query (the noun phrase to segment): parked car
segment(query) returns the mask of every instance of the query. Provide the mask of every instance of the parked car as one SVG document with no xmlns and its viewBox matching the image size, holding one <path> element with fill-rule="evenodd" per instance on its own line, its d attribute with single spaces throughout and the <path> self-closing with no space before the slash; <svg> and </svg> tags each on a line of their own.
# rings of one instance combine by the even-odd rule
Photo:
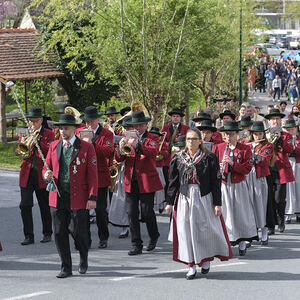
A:
<svg viewBox="0 0 300 300">
<path fill-rule="evenodd" d="M 299 49 L 300 41 L 300 37 L 298 36 L 292 36 L 290 39 L 289 45 L 289 49 Z"/>
<path fill-rule="evenodd" d="M 297 61 L 300 62 L 300 51 L 294 50 L 287 50 L 282 53 L 281 52 L 281 56 L 282 56 L 284 60 L 287 60 L 288 56 L 290 58 L 296 58 Z M 273 58 L 275 59 L 275 60 L 280 58 L 280 56 L 277 56 Z"/>
<path fill-rule="evenodd" d="M 277 56 L 279 55 L 287 49 L 281 48 L 278 46 L 274 44 L 266 43 L 259 43 L 261 44 L 256 44 L 256 46 L 258 46 L 266 50 L 269 56 Z"/>
<path fill-rule="evenodd" d="M 287 49 L 289 45 L 289 43 L 287 39 L 288 38 L 284 38 L 285 37 L 278 39 L 278 40 L 276 44 L 278 46 L 281 48 L 283 48 Z"/>
</svg>

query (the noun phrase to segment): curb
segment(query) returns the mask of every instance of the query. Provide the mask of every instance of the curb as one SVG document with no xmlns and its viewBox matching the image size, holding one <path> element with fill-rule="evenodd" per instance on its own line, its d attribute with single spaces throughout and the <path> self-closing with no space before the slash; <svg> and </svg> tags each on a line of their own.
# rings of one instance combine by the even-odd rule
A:
<svg viewBox="0 0 300 300">
<path fill-rule="evenodd" d="M 13 169 L 4 168 L 0 168 L 0 171 L 8 172 L 12 172 L 19 173 L 19 170 Z"/>
</svg>

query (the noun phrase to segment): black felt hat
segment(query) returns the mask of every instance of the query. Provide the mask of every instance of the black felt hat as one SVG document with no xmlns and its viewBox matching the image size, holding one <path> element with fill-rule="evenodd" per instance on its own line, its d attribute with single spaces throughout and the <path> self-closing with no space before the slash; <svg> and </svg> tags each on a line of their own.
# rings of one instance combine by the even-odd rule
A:
<svg viewBox="0 0 300 300">
<path fill-rule="evenodd" d="M 300 113 L 300 111 L 298 111 L 293 114 L 297 117 Z"/>
<path fill-rule="evenodd" d="M 253 132 L 265 132 L 266 130 L 263 122 L 261 121 L 257 121 L 253 122 L 253 124 L 250 130 L 248 131 Z"/>
<path fill-rule="evenodd" d="M 152 133 L 160 136 L 164 135 L 159 131 L 161 130 L 157 127 L 152 127 L 150 131 L 150 133 Z"/>
<path fill-rule="evenodd" d="M 182 117 L 186 115 L 182 112 L 183 111 L 178 108 L 177 107 L 173 108 L 170 112 L 167 113 L 171 116 L 175 114 L 177 114 L 181 116 Z"/>
<path fill-rule="evenodd" d="M 55 112 L 59 114 L 64 114 L 65 112 L 65 108 L 71 106 L 70 104 L 61 104 L 59 108 L 60 109 Z"/>
<path fill-rule="evenodd" d="M 209 120 L 205 119 L 201 122 L 201 125 L 197 126 L 197 129 L 201 130 L 199 131 L 204 130 L 211 130 L 212 132 L 216 132 L 217 130 L 217 128 L 213 126 L 212 121 L 213 120 Z"/>
<path fill-rule="evenodd" d="M 104 115 L 119 114 L 119 113 L 113 105 L 112 107 L 108 107 L 105 112 Z"/>
<path fill-rule="evenodd" d="M 97 108 L 94 106 L 89 106 L 85 108 L 84 113 L 84 114 L 79 117 L 83 120 L 93 120 L 101 117 L 103 115 L 100 113 L 98 113 Z"/>
<path fill-rule="evenodd" d="M 226 110 L 218 116 L 222 119 L 223 119 L 224 116 L 230 116 L 234 121 L 235 119 L 235 114 L 233 114 L 230 110 Z"/>
<path fill-rule="evenodd" d="M 239 123 L 235 121 L 227 121 L 221 128 L 220 126 L 220 130 L 221 132 L 230 131 L 241 131 L 244 129 L 239 128 Z"/>
<path fill-rule="evenodd" d="M 75 119 L 73 115 L 65 113 L 66 114 L 62 114 L 61 113 L 59 122 L 55 122 L 54 125 L 57 126 L 73 126 L 77 127 L 81 125 L 82 124 L 77 124 Z"/>
<path fill-rule="evenodd" d="M 269 120 L 271 117 L 278 116 L 281 118 L 284 118 L 285 116 L 285 114 L 281 113 L 279 109 L 273 108 L 275 109 L 271 109 L 269 114 L 265 115 L 265 118 Z"/>
<path fill-rule="evenodd" d="M 131 107 L 129 106 L 125 106 L 127 107 L 122 108 L 120 111 L 121 116 L 124 116 L 126 112 L 127 112 L 131 111 Z"/>
<path fill-rule="evenodd" d="M 211 120 L 211 116 L 207 113 L 203 112 L 199 112 L 196 117 L 191 120 L 195 122 L 196 122 L 204 120 Z"/>
<path fill-rule="evenodd" d="M 125 116 L 122 120 L 121 124 L 120 125 L 124 127 L 129 127 L 133 125 L 129 125 L 128 122 L 129 121 L 133 120 L 132 119 L 132 117 L 130 116 Z"/>
<path fill-rule="evenodd" d="M 285 125 L 281 127 L 285 128 L 289 128 L 298 127 L 298 125 L 297 125 L 295 120 L 293 118 L 289 118 L 291 119 L 286 120 Z"/>
<path fill-rule="evenodd" d="M 252 121 L 250 116 L 248 115 L 244 115 L 246 116 L 243 116 L 239 122 L 239 125 L 242 127 L 248 127 L 253 125 L 253 121 Z"/>
<path fill-rule="evenodd" d="M 178 137 L 178 141 L 175 143 L 174 144 L 175 147 L 185 147 L 186 145 L 186 135 L 182 135 Z"/>
<path fill-rule="evenodd" d="M 29 113 L 25 116 L 28 118 L 42 118 L 43 116 L 42 111 L 40 107 L 31 107 Z"/>
<path fill-rule="evenodd" d="M 131 121 L 126 122 L 130 125 L 140 124 L 147 123 L 152 120 L 150 119 L 152 118 L 145 117 L 145 115 L 143 111 L 137 111 L 133 112 Z"/>
</svg>

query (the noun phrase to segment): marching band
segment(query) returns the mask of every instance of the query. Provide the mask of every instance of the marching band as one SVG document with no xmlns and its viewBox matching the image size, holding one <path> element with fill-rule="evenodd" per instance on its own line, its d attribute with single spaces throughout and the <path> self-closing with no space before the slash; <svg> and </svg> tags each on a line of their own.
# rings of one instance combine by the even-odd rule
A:
<svg viewBox="0 0 300 300">
<path fill-rule="evenodd" d="M 181 123 L 184 113 L 178 108 L 174 108 L 168 113 L 171 120 L 161 130 L 157 127 L 147 128 L 151 118 L 143 105 L 136 100 L 133 106 L 123 108 L 120 112 L 114 107 L 108 107 L 103 115 L 95 106 L 86 107 L 82 115 L 68 104 L 61 107 L 59 120 L 52 131 L 42 126 L 43 116 L 40 108 L 33 106 L 27 116 L 34 138 L 21 137 L 16 154 L 23 158 L 20 174 L 21 201 L 20 207 L 25 239 L 21 245 L 34 244 L 34 235 L 32 215 L 33 192 L 36 193 L 43 225 L 43 244 L 51 241 L 53 224 L 54 239 L 61 262 L 61 268 L 58 279 L 72 276 L 72 263 L 69 238 L 70 232 L 80 255 L 79 274 L 86 274 L 88 267 L 88 250 L 91 246 L 91 240 L 89 210 L 95 209 L 99 241 L 98 248 L 108 248 L 109 224 L 122 228 L 119 238 L 131 237 L 130 256 L 142 254 L 144 242 L 141 237 L 140 223 L 145 223 L 150 238 L 145 251 L 154 251 L 160 236 L 155 209 L 172 215 L 169 236 L 173 243 L 173 260 L 188 265 L 187 280 L 194 279 L 197 273 L 196 266 L 200 266 L 202 275 L 210 271 L 210 263 L 215 257 L 225 261 L 232 258 L 232 246 L 238 245 L 240 257 L 246 255 L 248 243 L 260 240 L 261 245 L 269 245 L 269 235 L 274 234 L 276 223 L 281 234 L 285 229 L 285 224 L 290 222 L 294 214 L 300 222 L 300 144 L 299 125 L 294 119 L 288 119 L 282 127 L 283 114 L 277 109 L 271 108 L 263 121 L 254 120 L 248 114 L 239 119 L 229 109 L 222 112 L 216 122 L 222 126 L 214 127 L 214 121 L 208 113 L 199 112 L 194 119 L 192 128 Z M 37 148 L 37 143 L 46 159 L 45 164 Z M 104 115 L 108 118 L 105 123 L 99 119 Z M 122 117 L 117 119 L 119 112 Z"/>
</svg>

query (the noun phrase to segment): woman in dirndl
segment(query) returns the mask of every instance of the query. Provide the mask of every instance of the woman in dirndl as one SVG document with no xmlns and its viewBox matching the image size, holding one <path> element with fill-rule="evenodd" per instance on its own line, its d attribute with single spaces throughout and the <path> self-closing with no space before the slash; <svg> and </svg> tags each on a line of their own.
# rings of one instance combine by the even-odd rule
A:
<svg viewBox="0 0 300 300">
<path fill-rule="evenodd" d="M 289 160 L 291 164 L 295 179 L 295 181 L 287 183 L 287 188 L 286 205 L 285 214 L 287 215 L 286 219 L 286 223 L 291 223 L 291 219 L 294 214 L 296 214 L 296 218 L 297 222 L 300 222 L 300 136 L 298 133 L 298 126 L 294 119 L 288 119 L 283 127 L 286 131 L 292 135 L 293 139 L 292 138 L 294 150 L 289 156 Z"/>
<path fill-rule="evenodd" d="M 220 165 L 222 180 L 221 190 L 222 194 L 223 215 L 230 241 L 232 245 L 239 245 L 239 255 L 243 257 L 246 253 L 246 241 L 258 240 L 256 224 L 252 202 L 246 180 L 246 175 L 249 174 L 253 166 L 252 152 L 250 146 L 237 142 L 239 130 L 241 131 L 236 121 L 227 121 L 219 130 L 224 133 L 226 142 L 214 146 L 214 151 L 219 161 Z"/>
<path fill-rule="evenodd" d="M 123 228 L 119 235 L 119 238 L 127 238 L 129 234 L 129 223 L 125 200 L 124 181 L 125 163 L 121 162 L 119 165 L 118 174 L 116 181 L 115 188 L 113 192 L 109 209 L 109 215 L 108 213 L 109 222 L 114 226 Z M 131 120 L 131 116 L 125 116 L 123 119 L 121 124 L 125 130 L 130 130 L 131 128 L 127 122 Z"/>
<path fill-rule="evenodd" d="M 251 171 L 247 176 L 247 180 L 250 196 L 253 202 L 254 211 L 256 223 L 256 227 L 261 229 L 262 234 L 261 239 L 261 245 L 268 245 L 268 227 L 266 227 L 267 210 L 268 194 L 268 186 L 267 181 L 265 177 L 270 175 L 269 163 L 272 157 L 274 150 L 273 144 L 269 143 L 266 137 L 264 123 L 260 121 L 256 121 L 258 122 L 254 122 L 250 130 L 251 134 L 250 135 L 251 148 L 253 156 L 253 162 L 254 164 Z"/>
<path fill-rule="evenodd" d="M 161 214 L 163 212 L 165 203 L 165 188 L 166 182 L 164 177 L 163 168 L 165 161 L 169 156 L 169 147 L 165 140 L 165 136 L 164 133 L 160 132 L 159 128 L 155 127 L 151 127 L 150 133 L 157 135 L 160 139 L 159 146 L 159 152 L 156 158 L 156 168 L 159 175 L 159 177 L 163 187 L 164 188 L 160 190 L 155 192 L 154 201 L 155 208 L 157 208 Z"/>
<path fill-rule="evenodd" d="M 188 272 L 185 278 L 189 280 L 196 278 L 196 265 L 202 267 L 201 274 L 207 274 L 210 269 L 210 262 L 216 257 L 222 260 L 229 260 L 232 256 L 231 249 L 225 225 L 222 217 L 220 180 L 219 165 L 216 156 L 202 145 L 201 134 L 199 130 L 195 128 L 188 130 L 186 137 L 186 146 L 185 150 L 179 152 L 174 155 L 170 165 L 169 185 L 167 195 L 167 201 L 166 212 L 170 214 L 173 209 L 173 258 L 174 260 L 188 265 Z"/>
</svg>

